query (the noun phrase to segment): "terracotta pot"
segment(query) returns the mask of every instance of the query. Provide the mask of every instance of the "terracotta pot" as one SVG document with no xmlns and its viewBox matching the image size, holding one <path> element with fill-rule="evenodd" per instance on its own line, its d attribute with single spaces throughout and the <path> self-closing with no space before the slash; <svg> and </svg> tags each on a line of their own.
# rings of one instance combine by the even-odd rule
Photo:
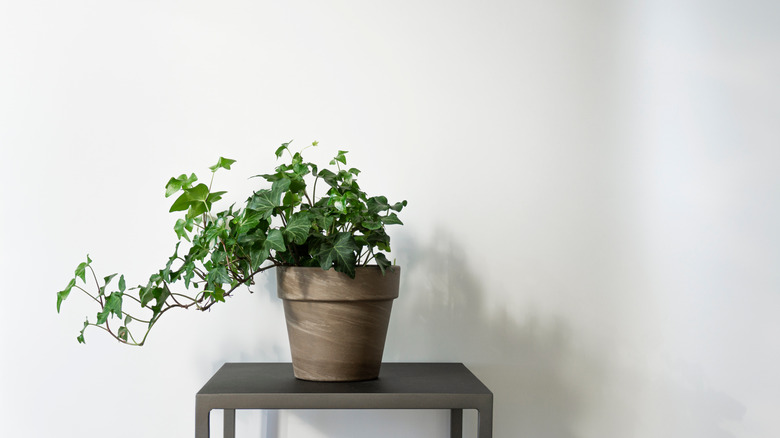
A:
<svg viewBox="0 0 780 438">
<path fill-rule="evenodd" d="M 283 301 L 295 377 L 303 380 L 326 381 L 352 381 L 375 379 L 379 373 L 393 299 L 398 298 L 400 267 L 388 268 L 384 276 L 377 266 L 358 267 L 354 279 L 333 270 L 325 271 L 318 267 L 277 267 L 277 294 Z"/>
</svg>

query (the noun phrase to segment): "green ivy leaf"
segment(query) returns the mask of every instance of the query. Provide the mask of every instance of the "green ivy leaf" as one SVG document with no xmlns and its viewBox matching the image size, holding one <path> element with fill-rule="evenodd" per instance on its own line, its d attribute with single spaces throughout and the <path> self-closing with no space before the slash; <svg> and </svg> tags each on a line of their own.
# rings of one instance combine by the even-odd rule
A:
<svg viewBox="0 0 780 438">
<path fill-rule="evenodd" d="M 87 256 L 87 262 L 83 262 L 78 265 L 75 271 L 75 277 L 80 278 L 81 278 L 82 282 L 86 282 L 85 278 L 86 268 L 90 265 L 91 261 L 88 255 Z"/>
<path fill-rule="evenodd" d="M 65 289 L 57 293 L 57 312 L 60 312 L 61 303 L 68 297 L 72 289 L 75 285 L 75 278 L 71 279 Z"/>
<path fill-rule="evenodd" d="M 292 182 L 290 178 L 286 177 L 276 181 L 272 185 L 272 191 L 281 198 L 281 194 L 288 190 L 291 186 Z"/>
<path fill-rule="evenodd" d="M 341 232 L 336 235 L 332 242 L 324 241 L 320 246 L 317 255 L 322 269 L 326 270 L 332 267 L 337 271 L 345 273 L 354 279 L 355 274 L 355 268 L 356 258 L 355 251 L 359 250 L 351 234 L 347 232 Z"/>
<path fill-rule="evenodd" d="M 145 308 L 150 301 L 154 298 L 155 294 L 154 292 L 155 288 L 150 285 L 140 288 L 139 293 L 139 297 L 141 301 L 141 306 Z"/>
<path fill-rule="evenodd" d="M 394 224 L 403 225 L 403 223 L 398 217 L 395 212 L 390 214 L 386 216 L 382 217 L 381 218 L 381 222 L 386 225 L 392 225 Z"/>
<path fill-rule="evenodd" d="M 102 312 L 97 313 L 97 320 L 95 324 L 100 325 L 106 322 L 110 313 L 111 312 L 107 309 L 105 308 L 100 311 Z"/>
<path fill-rule="evenodd" d="M 384 275 L 386 269 L 392 266 L 391 262 L 387 259 L 384 253 L 377 253 L 373 255 L 377 265 L 379 266 L 382 273 Z"/>
<path fill-rule="evenodd" d="M 190 196 L 186 191 L 178 197 L 170 207 L 169 212 L 182 211 L 187 210 L 191 204 L 192 200 Z"/>
<path fill-rule="evenodd" d="M 118 283 L 118 287 L 120 292 L 125 292 L 126 288 L 126 284 L 125 280 L 124 275 L 121 275 Z"/>
<path fill-rule="evenodd" d="M 164 269 L 160 271 L 160 275 L 164 281 L 171 282 L 171 270 L 173 263 L 178 257 L 178 249 L 181 242 L 177 242 L 175 246 L 174 252 L 169 258 Z"/>
<path fill-rule="evenodd" d="M 119 292 L 114 292 L 109 295 L 107 299 L 103 310 L 113 314 L 120 319 L 122 316 L 122 301 L 123 293 Z"/>
<path fill-rule="evenodd" d="M 119 327 L 117 334 L 118 337 L 124 341 L 127 341 L 128 337 L 128 329 L 124 326 L 120 326 L 122 327 Z"/>
<path fill-rule="evenodd" d="M 183 277 L 185 284 L 185 288 L 189 288 L 190 283 L 194 275 L 195 264 L 188 258 L 182 268 L 185 272 Z"/>
<path fill-rule="evenodd" d="M 397 212 L 400 212 L 403 208 L 407 206 L 407 201 L 406 200 L 394 204 L 389 208 Z"/>
<path fill-rule="evenodd" d="M 278 251 L 285 251 L 286 249 L 282 232 L 277 229 L 273 229 L 268 232 L 268 236 L 263 244 L 264 248 L 271 249 Z"/>
<path fill-rule="evenodd" d="M 390 209 L 390 204 L 389 206 L 386 196 L 377 196 L 376 197 L 372 197 L 368 199 L 366 204 L 369 214 L 375 214 Z"/>
<path fill-rule="evenodd" d="M 212 290 L 210 295 L 211 295 L 215 302 L 225 302 L 224 295 L 225 291 L 221 286 L 220 284 L 215 285 L 213 292 Z"/>
<path fill-rule="evenodd" d="M 84 323 L 83 327 L 80 332 L 79 336 L 77 337 L 77 341 L 80 343 L 85 344 L 84 333 L 84 332 L 89 325 L 89 323 L 88 318 L 87 318 Z"/>
<path fill-rule="evenodd" d="M 177 192 L 183 188 L 189 188 L 197 179 L 196 175 L 193 172 L 188 178 L 184 173 L 177 178 L 171 178 L 166 185 L 166 191 L 165 196 L 166 198 Z"/>
<path fill-rule="evenodd" d="M 253 271 L 257 270 L 262 264 L 270 255 L 270 248 L 266 246 L 263 241 L 263 244 L 258 244 L 253 246 L 250 250 L 250 266 Z"/>
<path fill-rule="evenodd" d="M 230 170 L 232 164 L 236 162 L 236 160 L 220 157 L 218 160 L 217 164 L 214 165 L 209 167 L 209 168 L 212 172 L 216 172 L 219 168 L 223 168 L 229 170 Z"/>
<path fill-rule="evenodd" d="M 156 304 L 152 307 L 153 315 L 152 319 L 150 324 L 154 323 L 154 319 L 160 312 L 165 302 L 170 295 L 167 285 L 163 283 L 164 287 L 155 287 L 152 291 Z"/>
<path fill-rule="evenodd" d="M 104 277 L 104 288 L 108 286 L 108 285 L 112 280 L 112 279 L 116 277 L 117 273 L 115 273 L 108 276 Z"/>
<path fill-rule="evenodd" d="M 206 201 L 209 195 L 209 189 L 205 184 L 201 183 L 194 187 L 185 190 L 185 192 L 189 194 L 191 200 L 196 201 Z"/>
<path fill-rule="evenodd" d="M 309 231 L 311 228 L 311 213 L 304 211 L 295 214 L 290 218 L 284 231 L 285 236 L 291 241 L 292 241 L 299 245 L 304 243 L 309 235 Z"/>
<path fill-rule="evenodd" d="M 221 284 L 227 284 L 231 283 L 231 278 L 228 273 L 226 268 L 224 265 L 220 265 L 215 268 L 209 271 L 206 277 L 207 281 L 212 284 L 216 285 Z"/>
<path fill-rule="evenodd" d="M 342 164 L 346 164 L 346 159 L 345 155 L 349 152 L 340 150 L 339 149 L 338 153 L 330 163 L 332 165 L 333 165 L 337 162 L 341 162 Z"/>
<path fill-rule="evenodd" d="M 278 148 L 276 149 L 275 154 L 277 158 L 280 158 L 283 154 L 284 150 L 288 149 L 289 145 L 292 141 L 292 139 L 290 142 L 284 143 Z"/>
<path fill-rule="evenodd" d="M 206 202 L 210 205 L 219 200 L 222 199 L 222 195 L 223 195 L 228 192 L 226 191 L 221 191 L 217 192 L 213 192 L 209 193 L 207 197 Z"/>
<path fill-rule="evenodd" d="M 195 202 L 191 204 L 185 217 L 188 220 L 193 219 L 208 211 L 208 205 L 204 202 Z"/>
<path fill-rule="evenodd" d="M 259 225 L 262 218 L 262 213 L 256 211 L 250 210 L 244 210 L 243 214 L 236 218 L 236 222 L 238 226 L 236 230 L 236 234 L 240 237 L 244 235 L 254 228 Z"/>
<path fill-rule="evenodd" d="M 258 230 L 257 232 L 243 234 L 238 236 L 237 242 L 241 245 L 246 246 L 251 246 L 259 242 L 261 245 L 265 241 L 267 237 L 262 231 Z"/>
<path fill-rule="evenodd" d="M 390 241 L 390 237 L 383 228 L 373 231 L 365 236 L 365 237 L 368 242 L 369 246 L 373 247 L 375 246 L 384 251 L 390 251 L 389 245 Z"/>
<path fill-rule="evenodd" d="M 189 209 L 194 204 L 202 203 L 207 200 L 209 193 L 208 187 L 202 183 L 194 187 L 185 189 L 183 193 L 175 200 L 170 209 L 169 212 L 181 211 Z"/>
<path fill-rule="evenodd" d="M 188 241 L 191 241 L 187 233 L 188 229 L 191 232 L 192 228 L 191 220 L 188 221 L 183 219 L 178 219 L 174 227 L 174 231 L 176 232 L 178 239 L 184 238 Z M 189 224 L 189 229 L 188 227 Z"/>
<path fill-rule="evenodd" d="M 318 177 L 322 178 L 326 183 L 332 187 L 338 187 L 337 175 L 331 171 L 327 169 L 323 169 L 318 172 Z"/>
<path fill-rule="evenodd" d="M 376 230 L 381 228 L 382 226 L 382 221 L 366 220 L 361 222 L 362 226 L 369 230 Z"/>
<path fill-rule="evenodd" d="M 271 190 L 265 189 L 257 191 L 250 199 L 247 205 L 247 208 L 261 213 L 264 220 L 267 219 L 272 215 L 275 208 L 281 206 L 281 194 L 289 188 L 290 182 L 289 178 L 283 178 L 273 183 Z"/>
<path fill-rule="evenodd" d="M 301 197 L 297 194 L 289 190 L 284 196 L 282 200 L 282 206 L 286 209 L 290 209 L 300 204 L 301 202 Z"/>
</svg>

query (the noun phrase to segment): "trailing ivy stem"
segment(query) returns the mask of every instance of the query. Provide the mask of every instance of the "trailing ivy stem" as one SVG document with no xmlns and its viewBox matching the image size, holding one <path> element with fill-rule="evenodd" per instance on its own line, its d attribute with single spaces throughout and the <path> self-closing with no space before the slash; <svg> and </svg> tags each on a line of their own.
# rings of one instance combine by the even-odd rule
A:
<svg viewBox="0 0 780 438">
<path fill-rule="evenodd" d="M 133 296 L 133 295 L 123 293 L 122 296 L 125 297 L 131 298 L 133 300 L 141 304 L 141 301 Z"/>
<path fill-rule="evenodd" d="M 117 337 L 113 332 L 110 327 L 108 319 L 107 319 L 104 324 L 109 333 L 113 336 L 118 339 L 122 339 Z M 110 315 L 109 316 L 110 318 Z"/>
<path fill-rule="evenodd" d="M 107 332 L 118 341 L 127 345 L 138 346 L 142 346 L 144 342 L 140 343 L 132 343 L 127 341 L 120 338 L 112 332 L 112 331 L 101 325 L 96 324 L 92 323 L 87 324 L 99 328 Z M 135 342 L 135 340 L 132 341 Z"/>
<path fill-rule="evenodd" d="M 251 279 L 257 274 L 266 270 L 283 265 L 278 262 L 274 262 L 273 264 L 264 266 L 259 268 L 252 273 L 246 278 L 239 282 L 234 286 L 229 289 L 223 296 L 228 296 L 236 289 Z M 208 310 L 212 305 L 216 303 L 216 301 L 212 301 L 212 302 L 203 307 L 201 310 Z"/>
<path fill-rule="evenodd" d="M 198 275 L 201 279 L 201 280 L 205 281 L 206 280 L 206 276 L 205 275 L 198 267 L 194 267 L 193 272 Z"/>
<path fill-rule="evenodd" d="M 128 343 L 128 345 L 131 345 L 140 346 L 137 342 L 129 329 L 127 329 L 127 333 L 130 338 L 131 340 L 132 338 L 132 343 Z"/>
<path fill-rule="evenodd" d="M 102 294 L 100 292 L 100 287 L 99 282 L 93 269 L 91 265 L 87 265 L 89 268 L 91 272 L 97 288 L 98 292 L 98 296 L 101 306 L 103 306 Z"/>
<path fill-rule="evenodd" d="M 196 302 L 198 301 L 194 298 L 187 295 L 182 294 L 178 293 L 170 292 L 171 297 L 172 296 L 175 295 L 181 297 L 186 298 L 191 301 Z"/>
<path fill-rule="evenodd" d="M 166 285 L 166 290 L 168 291 L 169 295 L 174 302 L 179 306 L 180 306 L 184 307 L 176 298 L 170 291 L 167 286 L 167 283 Z"/>
<path fill-rule="evenodd" d="M 83 292 L 102 306 L 102 302 L 99 300 L 94 296 L 88 292 L 88 291 L 77 285 L 74 285 L 74 286 Z"/>
<path fill-rule="evenodd" d="M 139 322 L 148 324 L 151 321 L 145 320 L 143 320 L 133 316 L 126 312 L 122 311 L 122 312 L 126 317 L 130 317 L 131 319 Z"/>
</svg>

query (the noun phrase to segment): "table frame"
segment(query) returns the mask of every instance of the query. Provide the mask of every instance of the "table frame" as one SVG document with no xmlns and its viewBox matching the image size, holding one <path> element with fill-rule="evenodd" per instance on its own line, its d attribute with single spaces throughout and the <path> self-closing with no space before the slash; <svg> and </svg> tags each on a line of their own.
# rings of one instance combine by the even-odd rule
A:
<svg viewBox="0 0 780 438">
<path fill-rule="evenodd" d="M 224 413 L 224 438 L 235 438 L 235 409 L 444 409 L 450 411 L 450 438 L 462 438 L 463 409 L 476 409 L 478 416 L 478 438 L 492 438 L 493 408 L 493 393 L 461 363 L 383 363 L 378 379 L 359 382 L 313 382 L 294 379 L 291 363 L 225 363 L 196 395 L 196 438 L 208 438 L 210 433 L 209 419 L 211 409 L 222 409 Z"/>
</svg>

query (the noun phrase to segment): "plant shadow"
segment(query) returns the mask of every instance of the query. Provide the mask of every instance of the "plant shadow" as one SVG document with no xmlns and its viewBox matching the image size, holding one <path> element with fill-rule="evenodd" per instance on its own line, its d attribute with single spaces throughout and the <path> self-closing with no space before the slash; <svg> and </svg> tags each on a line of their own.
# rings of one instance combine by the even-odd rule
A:
<svg viewBox="0 0 780 438">
<path fill-rule="evenodd" d="M 394 250 L 404 261 L 400 298 L 395 301 L 384 357 L 385 362 L 462 362 L 494 392 L 494 437 L 535 436 L 554 438 L 575 438 L 575 423 L 583 403 L 576 387 L 570 385 L 569 369 L 572 359 L 570 348 L 572 334 L 566 322 L 560 319 L 545 319 L 531 312 L 506 308 L 492 313 L 486 304 L 487 297 L 478 274 L 473 271 L 465 257 L 466 251 L 458 247 L 455 238 L 443 231 L 439 231 L 423 244 L 410 239 L 394 241 Z M 435 435 L 448 428 L 447 411 L 441 411 L 437 414 L 414 412 L 334 412 L 302 411 L 293 414 L 325 436 L 359 437 L 371 429 L 373 437 L 419 437 Z M 469 436 L 476 432 L 476 413 L 465 411 L 464 436 Z M 263 438 L 276 438 L 277 435 L 267 434 Z M 381 427 L 382 423 L 393 427 Z"/>
<path fill-rule="evenodd" d="M 574 437 L 574 423 L 581 410 L 581 401 L 576 388 L 569 384 L 568 365 L 572 359 L 571 345 L 573 333 L 562 318 L 546 318 L 529 310 L 508 308 L 500 305 L 491 311 L 483 280 L 466 258 L 468 251 L 458 245 L 456 237 L 439 228 L 423 245 L 411 240 L 396 242 L 407 265 L 403 287 L 406 296 L 398 300 L 388 340 L 386 360 L 399 361 L 445 361 L 462 362 L 494 392 L 494 437 L 537 436 L 564 438 Z M 476 430 L 476 418 L 466 416 L 466 429 Z"/>
</svg>

